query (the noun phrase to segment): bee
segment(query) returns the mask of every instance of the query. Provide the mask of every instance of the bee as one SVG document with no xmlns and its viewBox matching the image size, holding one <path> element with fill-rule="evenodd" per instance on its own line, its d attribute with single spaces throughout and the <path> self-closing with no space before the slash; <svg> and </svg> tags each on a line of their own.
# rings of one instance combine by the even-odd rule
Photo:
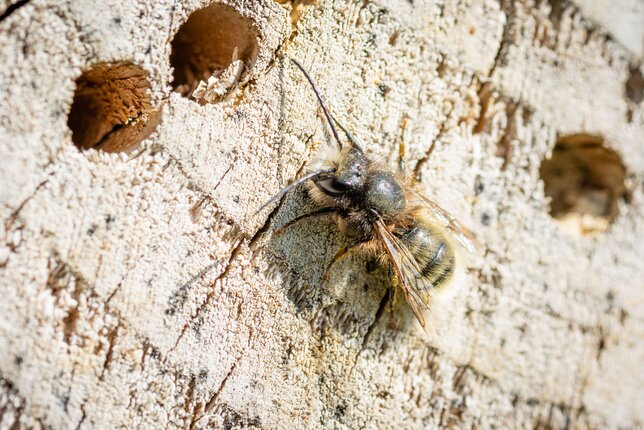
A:
<svg viewBox="0 0 644 430">
<path fill-rule="evenodd" d="M 351 239 L 349 243 L 337 252 L 323 274 L 323 281 L 327 278 L 332 265 L 353 250 L 375 254 L 381 264 L 388 264 L 393 289 L 397 286 L 402 289 L 408 303 L 422 327 L 426 328 L 423 312 L 429 309 L 433 295 L 447 285 L 453 277 L 456 265 L 455 241 L 471 253 L 478 248 L 478 244 L 471 233 L 437 204 L 424 196 L 421 187 L 405 169 L 405 144 L 400 144 L 398 169 L 395 173 L 367 157 L 362 146 L 353 135 L 330 114 L 313 80 L 299 62 L 291 59 L 304 75 L 313 89 L 332 132 L 335 146 L 319 152 L 318 157 L 306 165 L 306 174 L 280 191 L 261 207 L 257 212 L 280 199 L 299 185 L 307 183 L 309 196 L 318 204 L 318 209 L 291 219 L 274 232 L 279 235 L 287 228 L 302 220 L 325 216 L 334 216 L 341 231 Z M 342 130 L 348 141 L 343 142 L 338 133 L 336 125 Z"/>
</svg>

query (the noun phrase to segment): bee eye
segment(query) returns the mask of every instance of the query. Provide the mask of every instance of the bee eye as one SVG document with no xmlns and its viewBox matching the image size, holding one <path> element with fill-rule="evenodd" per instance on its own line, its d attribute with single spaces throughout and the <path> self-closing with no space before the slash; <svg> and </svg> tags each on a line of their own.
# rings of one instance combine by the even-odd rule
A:
<svg viewBox="0 0 644 430">
<path fill-rule="evenodd" d="M 324 179 L 317 183 L 318 187 L 327 194 L 331 196 L 339 196 L 345 194 L 350 188 L 350 184 L 336 179 Z"/>
<path fill-rule="evenodd" d="M 350 184 L 347 183 L 343 181 L 340 181 L 336 179 L 334 179 L 332 183 L 332 187 L 337 190 L 342 192 L 346 192 L 350 188 Z"/>
</svg>

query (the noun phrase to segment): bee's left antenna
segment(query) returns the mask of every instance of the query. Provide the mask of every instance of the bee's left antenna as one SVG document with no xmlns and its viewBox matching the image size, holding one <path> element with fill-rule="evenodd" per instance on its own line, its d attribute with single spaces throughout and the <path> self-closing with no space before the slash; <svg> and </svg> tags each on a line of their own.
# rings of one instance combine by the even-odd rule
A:
<svg viewBox="0 0 644 430">
<path fill-rule="evenodd" d="M 335 139 L 341 150 L 343 146 L 342 142 L 339 137 L 338 133 L 336 129 L 333 121 L 316 86 L 312 79 L 300 63 L 294 59 L 290 58 L 293 63 L 299 68 L 311 85 L 320 104 L 327 120 L 330 126 Z"/>
</svg>

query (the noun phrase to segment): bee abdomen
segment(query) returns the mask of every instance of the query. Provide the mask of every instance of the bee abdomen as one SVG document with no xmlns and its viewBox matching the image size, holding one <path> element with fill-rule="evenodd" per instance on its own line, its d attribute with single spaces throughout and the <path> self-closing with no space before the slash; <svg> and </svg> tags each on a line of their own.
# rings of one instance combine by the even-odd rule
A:
<svg viewBox="0 0 644 430">
<path fill-rule="evenodd" d="M 454 254 L 451 246 L 440 233 L 435 232 L 423 227 L 414 227 L 399 237 L 405 244 L 414 256 L 423 277 L 432 284 L 434 288 L 439 288 L 449 281 L 454 272 L 455 260 Z"/>
</svg>

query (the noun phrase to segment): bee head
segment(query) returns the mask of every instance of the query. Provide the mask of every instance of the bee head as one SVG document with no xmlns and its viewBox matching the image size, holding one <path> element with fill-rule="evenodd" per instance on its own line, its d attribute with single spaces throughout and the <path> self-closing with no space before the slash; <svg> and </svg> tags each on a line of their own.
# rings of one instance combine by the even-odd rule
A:
<svg viewBox="0 0 644 430">
<path fill-rule="evenodd" d="M 340 196 L 350 192 L 356 191 L 362 188 L 365 182 L 369 161 L 359 147 L 351 145 L 348 149 L 345 155 L 340 161 L 337 169 L 332 177 L 320 181 L 316 184 L 324 193 L 330 196 Z"/>
</svg>

